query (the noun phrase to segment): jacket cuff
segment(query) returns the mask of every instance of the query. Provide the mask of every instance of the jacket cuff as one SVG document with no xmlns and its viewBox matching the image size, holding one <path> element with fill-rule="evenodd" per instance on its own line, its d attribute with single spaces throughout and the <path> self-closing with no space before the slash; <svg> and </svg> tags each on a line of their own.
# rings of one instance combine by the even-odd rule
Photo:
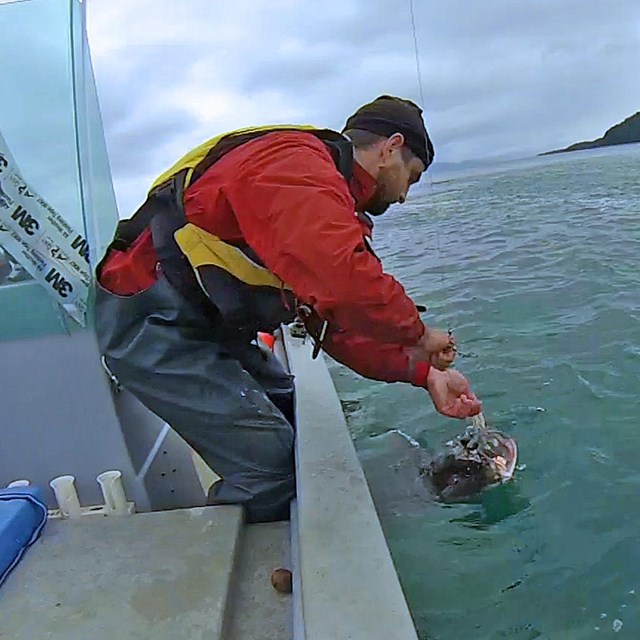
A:
<svg viewBox="0 0 640 640">
<path fill-rule="evenodd" d="M 418 387 L 426 388 L 427 377 L 431 367 L 431 364 L 425 361 L 418 361 L 415 365 L 413 373 L 411 380 L 411 384 Z"/>
</svg>

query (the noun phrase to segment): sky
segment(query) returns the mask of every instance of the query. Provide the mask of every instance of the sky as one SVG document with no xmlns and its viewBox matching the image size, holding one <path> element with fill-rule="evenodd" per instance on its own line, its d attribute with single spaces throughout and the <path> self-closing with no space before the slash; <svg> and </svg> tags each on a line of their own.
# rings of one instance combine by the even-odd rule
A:
<svg viewBox="0 0 640 640">
<path fill-rule="evenodd" d="M 152 181 L 185 152 L 208 138 L 239 127 L 275 123 L 304 123 L 341 129 L 346 118 L 361 105 L 386 92 L 411 99 L 423 105 L 426 124 L 436 148 L 436 162 L 449 163 L 481 158 L 524 157 L 602 135 L 606 129 L 640 109 L 640 0 L 413 0 L 423 96 L 421 100 L 413 35 L 410 0 L 152 0 L 88 0 L 87 28 L 120 215 L 127 216 L 139 205 Z"/>
</svg>

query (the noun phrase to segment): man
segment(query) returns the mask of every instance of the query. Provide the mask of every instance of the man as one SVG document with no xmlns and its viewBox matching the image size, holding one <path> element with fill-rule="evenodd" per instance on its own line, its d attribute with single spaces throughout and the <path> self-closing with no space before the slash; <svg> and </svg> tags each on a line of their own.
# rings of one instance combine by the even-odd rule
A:
<svg viewBox="0 0 640 640">
<path fill-rule="evenodd" d="M 307 127 L 281 126 L 242 130 L 210 140 L 188 154 L 155 182 L 146 201 L 131 220 L 122 222 L 97 274 L 96 327 L 105 361 L 120 383 L 181 434 L 222 478 L 210 491 L 209 503 L 243 503 L 252 522 L 285 518 L 295 490 L 293 458 L 293 382 L 277 361 L 252 343 L 258 331 L 270 331 L 298 316 L 325 351 L 360 374 L 377 380 L 408 382 L 427 389 L 440 412 L 459 419 L 479 412 L 480 405 L 462 375 L 448 368 L 456 355 L 451 337 L 423 325 L 415 305 L 398 282 L 385 273 L 368 243 L 373 224 L 366 214 L 381 215 L 392 203 L 405 201 L 409 188 L 432 163 L 434 152 L 417 105 L 398 98 L 382 96 L 350 116 L 343 134 Z"/>
</svg>

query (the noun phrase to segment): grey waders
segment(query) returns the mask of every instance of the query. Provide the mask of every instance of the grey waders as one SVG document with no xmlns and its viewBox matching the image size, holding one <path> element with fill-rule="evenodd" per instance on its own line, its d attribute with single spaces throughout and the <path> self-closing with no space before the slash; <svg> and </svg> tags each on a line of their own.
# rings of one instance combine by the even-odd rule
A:
<svg viewBox="0 0 640 640">
<path fill-rule="evenodd" d="M 245 506 L 248 520 L 252 522 L 279 520 L 288 517 L 289 503 L 295 494 L 293 446 L 293 378 L 283 368 L 275 356 L 244 340 L 231 338 L 160 276 L 152 287 L 135 295 L 123 297 L 110 293 L 97 284 L 96 301 L 96 331 L 100 348 L 107 365 L 123 387 L 133 394 L 149 409 L 174 428 L 221 478 L 209 491 L 209 504 L 241 504 Z"/>
</svg>

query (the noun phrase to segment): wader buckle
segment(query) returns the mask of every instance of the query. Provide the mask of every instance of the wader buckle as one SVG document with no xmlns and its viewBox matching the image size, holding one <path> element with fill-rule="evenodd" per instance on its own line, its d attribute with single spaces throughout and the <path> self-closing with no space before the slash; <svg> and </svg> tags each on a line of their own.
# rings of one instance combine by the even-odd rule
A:
<svg viewBox="0 0 640 640">
<path fill-rule="evenodd" d="M 291 335 L 295 337 L 303 337 L 308 333 L 305 326 L 304 320 L 309 319 L 313 314 L 313 309 L 307 305 L 302 304 L 297 307 L 297 315 L 290 329 Z M 316 359 L 319 354 L 328 329 L 329 324 L 327 320 L 323 320 L 322 324 L 317 338 L 310 334 L 312 338 L 313 342 L 312 359 Z"/>
</svg>

